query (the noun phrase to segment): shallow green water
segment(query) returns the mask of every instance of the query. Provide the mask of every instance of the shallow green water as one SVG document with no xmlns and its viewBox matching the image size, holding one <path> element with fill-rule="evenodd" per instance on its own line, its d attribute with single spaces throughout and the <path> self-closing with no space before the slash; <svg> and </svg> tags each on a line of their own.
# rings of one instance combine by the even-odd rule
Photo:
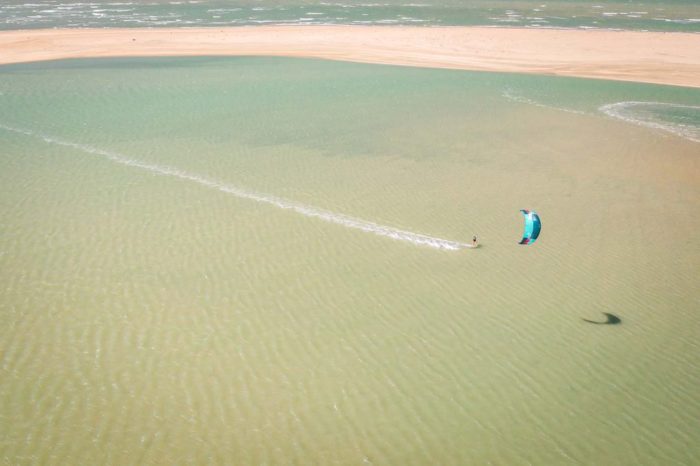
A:
<svg viewBox="0 0 700 466">
<path fill-rule="evenodd" d="M 86 60 L 0 67 L 0 368 L 0 458 L 11 464 L 488 464 L 693 464 L 699 453 L 698 346 L 700 146 L 697 141 L 699 90 L 601 81 L 421 69 L 292 59 L 200 59 Z M 539 211 L 545 227 L 534 246 L 519 246 L 522 207 Z M 602 318 L 601 311 L 619 315 L 621 326 L 595 326 L 580 320 Z M 477 233 L 481 248 L 450 250 Z"/>
<path fill-rule="evenodd" d="M 224 0 L 195 0 L 187 1 L 155 0 L 95 0 L 87 2 L 66 2 L 62 0 L 5 0 L 0 7 L 0 29 L 14 29 L 68 27 L 186 27 L 209 26 L 215 27 L 269 24 L 372 24 L 376 25 L 469 26 L 477 25 L 546 28 L 594 28 L 700 32 L 700 6 L 696 0 L 556 0 L 552 1 L 512 0 L 446 0 L 436 1 L 384 0 L 380 2 L 337 0 L 319 2 L 302 0 L 251 0 L 232 2 Z"/>
</svg>

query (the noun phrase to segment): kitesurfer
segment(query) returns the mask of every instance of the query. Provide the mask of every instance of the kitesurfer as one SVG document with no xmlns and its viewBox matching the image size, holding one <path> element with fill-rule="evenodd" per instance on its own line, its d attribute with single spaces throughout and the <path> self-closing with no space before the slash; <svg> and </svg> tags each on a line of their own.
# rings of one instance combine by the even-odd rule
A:
<svg viewBox="0 0 700 466">
<path fill-rule="evenodd" d="M 478 245 L 477 237 L 478 236 L 474 235 L 472 241 L 472 245 L 473 247 L 477 247 Z"/>
</svg>

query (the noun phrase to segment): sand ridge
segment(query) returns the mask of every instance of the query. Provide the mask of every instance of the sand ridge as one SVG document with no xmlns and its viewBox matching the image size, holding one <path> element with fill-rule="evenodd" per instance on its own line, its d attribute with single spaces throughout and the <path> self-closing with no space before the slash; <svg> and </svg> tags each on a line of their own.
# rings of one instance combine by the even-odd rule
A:
<svg viewBox="0 0 700 466">
<path fill-rule="evenodd" d="M 481 27 L 444 27 L 308 25 L 304 26 L 261 26 L 218 28 L 55 29 L 0 31 L 0 64 L 87 57 L 210 56 L 275 56 L 302 57 L 410 66 L 581 77 L 700 87 L 700 34 L 626 31 L 505 28 Z"/>
</svg>

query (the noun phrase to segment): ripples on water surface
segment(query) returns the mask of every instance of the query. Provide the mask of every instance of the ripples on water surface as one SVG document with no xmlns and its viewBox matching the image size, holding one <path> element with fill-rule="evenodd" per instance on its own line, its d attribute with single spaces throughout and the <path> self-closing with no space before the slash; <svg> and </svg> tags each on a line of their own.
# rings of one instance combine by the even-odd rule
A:
<svg viewBox="0 0 700 466">
<path fill-rule="evenodd" d="M 698 90 L 634 84 L 283 59 L 217 59 L 89 60 L 0 67 L 0 316 L 2 457 L 7 463 L 100 464 L 236 463 L 371 464 L 693 464 L 698 455 L 698 332 L 699 194 L 698 143 L 680 134 L 626 120 L 603 110 L 612 106 L 627 117 L 697 128 Z M 346 225 L 347 219 L 457 242 L 479 233 L 483 246 L 476 250 L 437 249 Z M 522 224 L 519 208 L 537 209 L 544 221 L 543 235 L 533 247 L 518 246 Z M 603 311 L 621 316 L 622 326 L 594 326 L 580 319 L 600 320 Z M 311 205 L 315 212 L 342 214 L 339 222 L 304 214 Z"/>
<path fill-rule="evenodd" d="M 547 1 L 494 1 L 482 0 L 465 2 L 456 0 L 435 2 L 397 0 L 374 2 L 340 1 L 308 2 L 304 1 L 288 2 L 275 0 L 232 2 L 217 0 L 175 1 L 122 1 L 104 0 L 81 2 L 68 2 L 57 0 L 36 0 L 31 2 L 6 0 L 0 6 L 0 29 L 48 28 L 55 27 L 165 27 L 230 26 L 272 24 L 354 24 L 443 26 L 448 25 L 482 25 L 495 26 L 577 28 L 603 28 L 700 32 L 700 7 L 695 0 L 677 0 L 663 1 L 645 0 L 632 2 L 603 0 Z"/>
</svg>

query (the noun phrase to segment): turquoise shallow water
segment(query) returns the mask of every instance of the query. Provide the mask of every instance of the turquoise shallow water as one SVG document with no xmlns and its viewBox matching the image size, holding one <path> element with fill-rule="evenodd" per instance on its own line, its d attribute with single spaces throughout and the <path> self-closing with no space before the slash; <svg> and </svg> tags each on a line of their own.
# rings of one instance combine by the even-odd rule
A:
<svg viewBox="0 0 700 466">
<path fill-rule="evenodd" d="M 387 0 L 379 2 L 347 1 L 332 0 L 320 2 L 275 0 L 232 2 L 220 0 L 147 1 L 133 0 L 98 0 L 86 2 L 66 2 L 58 0 L 37 0 L 30 2 L 18 0 L 5 0 L 0 7 L 0 29 L 48 28 L 59 27 L 161 27 L 232 26 L 270 24 L 354 24 L 443 26 L 456 25 L 509 26 L 515 27 L 596 28 L 642 30 L 700 32 L 700 6 L 696 0 L 638 0 L 634 1 L 606 0 L 564 0 L 546 1 L 507 0 L 431 1 Z"/>
<path fill-rule="evenodd" d="M 234 58 L 69 60 L 0 67 L 0 383 L 0 458 L 11 464 L 232 464 L 693 464 L 699 453 L 698 300 L 700 165 L 697 142 L 700 90 L 600 81 L 286 59 Z M 538 210 L 543 222 L 542 236 L 533 247 L 519 247 L 523 208 Z M 603 311 L 619 315 L 621 326 L 595 326 L 580 319 L 599 320 Z M 482 238 L 479 250 L 458 247 L 474 233 Z M 418 241 L 423 234 L 456 248 Z"/>
</svg>

